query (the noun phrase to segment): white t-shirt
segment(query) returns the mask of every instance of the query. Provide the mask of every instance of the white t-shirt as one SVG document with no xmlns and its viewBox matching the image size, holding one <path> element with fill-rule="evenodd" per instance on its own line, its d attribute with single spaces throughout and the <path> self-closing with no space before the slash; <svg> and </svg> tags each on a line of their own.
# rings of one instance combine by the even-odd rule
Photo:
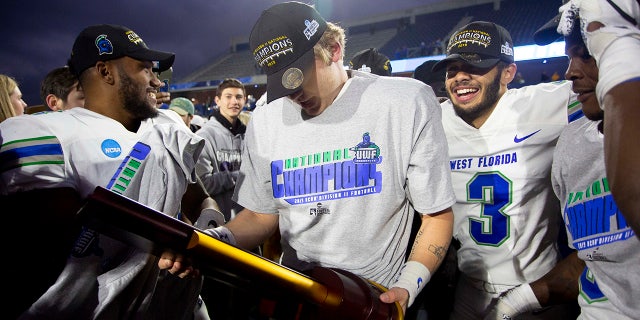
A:
<svg viewBox="0 0 640 320">
<path fill-rule="evenodd" d="M 637 319 L 640 314 L 637 291 L 640 286 L 640 241 L 635 234 L 618 208 L 611 193 L 606 175 L 604 155 L 604 136 L 597 130 L 597 122 L 583 118 L 567 126 L 559 138 L 553 161 L 552 174 L 553 187 L 562 205 L 562 214 L 570 246 L 577 250 L 579 258 L 585 261 L 587 267 L 580 278 L 580 289 L 579 302 L 582 310 L 580 319 Z"/>
<path fill-rule="evenodd" d="M 440 107 L 431 88 L 411 78 L 380 77 L 351 70 L 353 76 L 344 86 L 336 100 L 320 115 L 310 118 L 304 115 L 299 105 L 286 98 L 279 99 L 254 111 L 247 130 L 240 177 L 234 196 L 239 204 L 255 212 L 279 215 L 279 224 L 283 246 L 283 264 L 298 269 L 306 269 L 308 263 L 345 270 L 386 286 L 390 286 L 404 261 L 412 222 L 413 208 L 423 214 L 435 213 L 451 206 L 454 201 L 446 158 L 447 148 L 440 118 Z"/>
</svg>

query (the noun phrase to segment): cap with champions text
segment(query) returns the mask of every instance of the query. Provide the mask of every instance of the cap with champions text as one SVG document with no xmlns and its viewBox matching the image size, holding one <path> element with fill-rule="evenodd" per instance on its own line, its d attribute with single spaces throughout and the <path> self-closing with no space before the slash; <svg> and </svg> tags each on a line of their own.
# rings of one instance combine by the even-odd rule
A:
<svg viewBox="0 0 640 320">
<path fill-rule="evenodd" d="M 314 45 L 319 41 L 327 26 L 326 22 L 314 8 L 304 3 L 292 1 L 278 4 L 264 10 L 252 29 L 249 40 L 251 49 L 256 62 L 267 75 L 267 103 L 300 90 L 304 79 L 304 71 L 314 64 Z"/>
<path fill-rule="evenodd" d="M 392 76 L 392 69 L 391 65 L 390 60 L 387 56 L 381 53 L 375 48 L 369 48 L 358 52 L 354 55 L 349 63 L 349 68 L 361 71 L 369 72 L 375 74 L 385 76 Z"/>
<path fill-rule="evenodd" d="M 513 41 L 508 31 L 503 27 L 494 23 L 483 21 L 477 21 L 469 24 L 456 31 L 450 38 L 446 49 L 447 56 L 433 66 L 433 72 L 438 71 L 446 67 L 448 63 L 455 61 L 461 61 L 478 68 L 487 68 L 492 67 L 501 60 L 510 63 L 514 63 L 514 58 Z"/>
<path fill-rule="evenodd" d="M 175 59 L 175 53 L 150 50 L 140 36 L 128 28 L 123 26 L 107 24 L 100 24 L 87 27 L 76 37 L 68 64 L 71 70 L 77 77 L 85 70 L 93 66 L 99 61 L 105 61 L 117 59 L 126 56 L 142 61 L 150 61 L 154 62 L 154 70 L 160 72 L 168 69 L 172 66 Z"/>
</svg>

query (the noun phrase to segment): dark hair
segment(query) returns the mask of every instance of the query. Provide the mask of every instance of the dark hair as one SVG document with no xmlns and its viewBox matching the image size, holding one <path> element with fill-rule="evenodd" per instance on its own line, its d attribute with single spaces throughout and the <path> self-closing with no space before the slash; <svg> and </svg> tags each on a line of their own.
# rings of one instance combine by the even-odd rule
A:
<svg viewBox="0 0 640 320">
<path fill-rule="evenodd" d="M 227 88 L 237 88 L 242 89 L 244 95 L 246 98 L 246 90 L 243 84 L 238 79 L 232 78 L 225 78 L 220 84 L 217 88 L 216 91 L 216 95 L 219 99 L 221 96 L 223 91 Z"/>
<path fill-rule="evenodd" d="M 78 78 L 70 72 L 69 67 L 66 66 L 52 69 L 45 77 L 41 84 L 40 91 L 40 96 L 43 102 L 46 104 L 46 97 L 50 94 L 52 94 L 66 102 L 69 94 L 78 82 Z"/>
<path fill-rule="evenodd" d="M 509 62 L 501 60 L 495 65 L 499 74 L 500 73 L 510 65 L 514 62 Z"/>
</svg>

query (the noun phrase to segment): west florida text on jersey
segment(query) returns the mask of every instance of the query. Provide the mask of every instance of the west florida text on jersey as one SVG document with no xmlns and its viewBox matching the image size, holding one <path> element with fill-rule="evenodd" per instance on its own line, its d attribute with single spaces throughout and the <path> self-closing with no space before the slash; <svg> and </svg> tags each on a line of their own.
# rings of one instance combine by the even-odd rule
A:
<svg viewBox="0 0 640 320">
<path fill-rule="evenodd" d="M 450 164 L 451 170 L 458 170 L 472 168 L 483 168 L 514 163 L 518 161 L 517 152 L 509 152 L 500 154 L 480 157 L 473 157 L 458 159 L 451 159 Z"/>
<path fill-rule="evenodd" d="M 382 175 L 377 166 L 383 162 L 379 147 L 372 141 L 368 132 L 362 136 L 362 141 L 350 147 L 327 150 L 286 159 L 275 160 L 271 162 L 271 180 L 274 198 L 283 199 L 292 205 L 297 205 L 353 197 L 365 196 L 371 194 L 380 193 L 382 189 Z"/>
</svg>

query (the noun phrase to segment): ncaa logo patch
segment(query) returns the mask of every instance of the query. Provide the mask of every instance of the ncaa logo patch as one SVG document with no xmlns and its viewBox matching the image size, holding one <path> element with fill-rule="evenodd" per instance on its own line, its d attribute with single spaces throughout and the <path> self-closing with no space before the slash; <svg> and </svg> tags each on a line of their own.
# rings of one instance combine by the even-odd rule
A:
<svg viewBox="0 0 640 320">
<path fill-rule="evenodd" d="M 102 142 L 101 147 L 102 152 L 107 156 L 111 158 L 115 158 L 121 155 L 122 150 L 120 145 L 114 140 L 110 139 L 107 139 Z"/>
</svg>

